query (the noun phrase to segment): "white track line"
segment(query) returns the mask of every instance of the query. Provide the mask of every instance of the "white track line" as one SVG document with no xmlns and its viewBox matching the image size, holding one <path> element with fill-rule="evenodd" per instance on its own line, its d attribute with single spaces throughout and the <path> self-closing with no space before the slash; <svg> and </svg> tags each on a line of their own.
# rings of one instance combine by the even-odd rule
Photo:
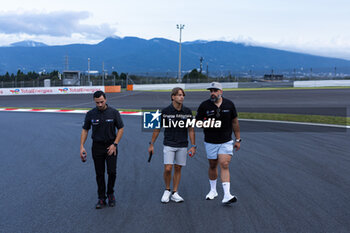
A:
<svg viewBox="0 0 350 233">
<path fill-rule="evenodd" d="M 44 113 L 69 113 L 84 114 L 88 112 L 88 110 L 71 110 L 53 109 L 30 109 L 12 108 L 0 108 L 0 111 L 15 112 L 32 112 L 39 113 L 37 112 Z M 120 111 L 120 114 L 123 115 L 131 115 L 136 116 L 134 115 L 141 116 L 142 114 L 142 112 L 136 112 Z"/>
</svg>

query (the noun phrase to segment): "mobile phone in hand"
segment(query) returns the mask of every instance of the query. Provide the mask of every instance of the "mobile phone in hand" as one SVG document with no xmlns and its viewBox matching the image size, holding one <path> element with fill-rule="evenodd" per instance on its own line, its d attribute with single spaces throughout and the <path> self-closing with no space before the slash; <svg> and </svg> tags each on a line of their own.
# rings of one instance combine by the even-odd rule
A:
<svg viewBox="0 0 350 233">
<path fill-rule="evenodd" d="M 83 152 L 82 162 L 86 162 L 87 161 L 87 157 L 85 152 Z"/>
</svg>

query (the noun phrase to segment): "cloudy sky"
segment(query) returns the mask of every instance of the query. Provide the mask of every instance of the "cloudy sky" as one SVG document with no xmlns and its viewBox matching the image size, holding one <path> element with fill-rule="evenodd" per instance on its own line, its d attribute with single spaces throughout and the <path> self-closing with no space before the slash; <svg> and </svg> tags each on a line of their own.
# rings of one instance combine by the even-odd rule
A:
<svg viewBox="0 0 350 233">
<path fill-rule="evenodd" d="M 249 44 L 342 58 L 350 59 L 350 13 L 350 2 L 346 0 L 222 0 L 171 0 L 102 0 L 98 1 L 84 0 L 62 0 L 58 1 L 36 0 L 27 1 L 21 0 L 11 0 L 1 2 L 0 15 L 0 46 L 4 46 L 23 40 L 33 40 L 52 45 L 57 45 L 75 43 L 97 43 L 109 36 L 134 36 L 149 39 L 156 37 L 161 37 L 177 41 L 179 37 L 179 32 L 176 28 L 176 24 L 186 24 L 183 33 L 183 41 L 206 40 L 220 40 L 242 42 Z"/>
</svg>

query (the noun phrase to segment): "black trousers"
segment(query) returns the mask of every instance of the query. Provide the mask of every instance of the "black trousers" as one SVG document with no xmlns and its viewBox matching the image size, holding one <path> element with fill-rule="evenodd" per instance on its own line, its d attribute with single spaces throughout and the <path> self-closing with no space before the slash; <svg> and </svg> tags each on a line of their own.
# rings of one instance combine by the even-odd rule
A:
<svg viewBox="0 0 350 233">
<path fill-rule="evenodd" d="M 107 165 L 108 182 L 107 189 L 107 195 L 115 193 L 114 192 L 114 188 L 116 177 L 116 173 L 117 159 L 118 149 L 116 156 L 112 155 L 110 157 L 107 153 L 107 147 L 108 147 L 114 142 L 110 143 L 107 143 L 93 142 L 92 149 L 92 154 L 94 162 L 96 176 L 96 180 L 98 188 L 98 198 L 101 199 L 106 199 L 106 195 L 105 172 L 105 165 Z"/>
</svg>

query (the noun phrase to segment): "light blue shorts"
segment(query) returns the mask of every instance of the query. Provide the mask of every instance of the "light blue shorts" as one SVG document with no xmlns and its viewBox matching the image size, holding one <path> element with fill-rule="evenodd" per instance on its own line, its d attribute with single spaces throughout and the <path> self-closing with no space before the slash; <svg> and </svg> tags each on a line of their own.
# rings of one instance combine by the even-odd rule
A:
<svg viewBox="0 0 350 233">
<path fill-rule="evenodd" d="M 216 159 L 218 158 L 218 154 L 226 154 L 233 155 L 233 140 L 230 141 L 225 143 L 219 144 L 215 144 L 204 142 L 205 147 L 208 159 Z"/>
</svg>

